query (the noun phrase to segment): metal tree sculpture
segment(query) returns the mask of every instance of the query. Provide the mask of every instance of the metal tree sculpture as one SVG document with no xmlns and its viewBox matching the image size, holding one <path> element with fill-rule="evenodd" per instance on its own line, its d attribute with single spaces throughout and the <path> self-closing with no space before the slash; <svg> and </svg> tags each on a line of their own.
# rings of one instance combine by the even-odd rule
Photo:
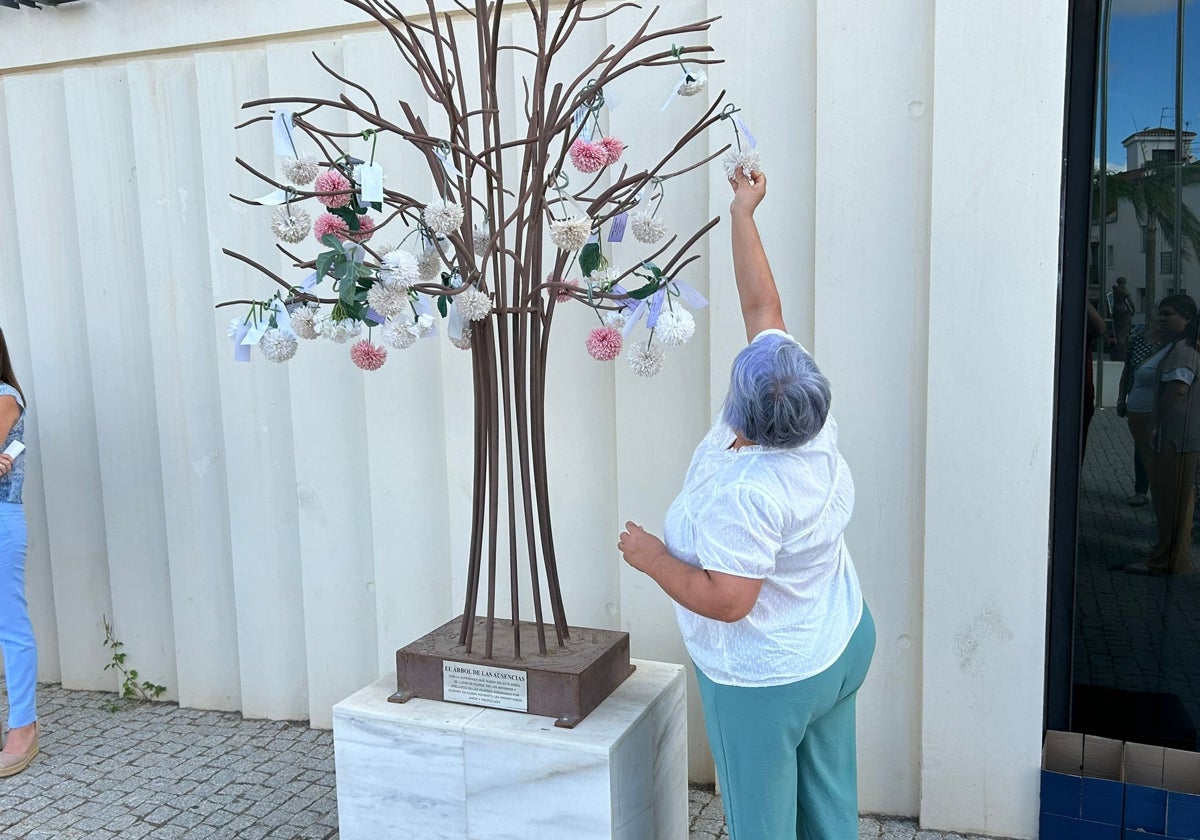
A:
<svg viewBox="0 0 1200 840">
<path fill-rule="evenodd" d="M 506 542 L 514 653 L 520 659 L 518 527 L 523 526 L 539 654 L 548 652 L 539 578 L 544 570 L 557 645 L 569 637 L 551 526 L 546 457 L 545 381 L 550 330 L 558 301 L 572 299 L 610 313 L 677 296 L 676 276 L 699 255 L 688 253 L 720 219 L 715 217 L 682 241 L 673 235 L 626 272 L 609 271 L 593 235 L 627 215 L 663 183 L 712 161 L 727 149 L 685 163 L 678 160 L 689 143 L 732 111 L 718 94 L 701 117 L 680 133 L 652 166 L 636 171 L 615 164 L 624 144 L 589 142 L 606 86 L 636 70 L 674 64 L 716 64 L 707 45 L 676 47 L 672 40 L 705 33 L 716 18 L 653 30 L 654 8 L 623 44 L 606 46 L 573 80 L 552 82 L 551 69 L 579 26 L 639 6 L 629 2 L 588 15 L 585 0 L 569 0 L 552 15 L 550 0 L 525 0 L 537 38 L 529 45 L 499 43 L 504 2 L 454 3 L 473 20 L 480 65 L 477 83 L 464 78 L 453 17 L 436 11 L 432 0 L 420 20 L 407 17 L 390 0 L 343 0 L 371 17 L 390 34 L 401 60 L 417 75 L 430 101 L 445 113 L 449 136 L 435 137 L 408 102 L 399 101 L 400 119 L 387 118 L 370 90 L 314 59 L 349 90 L 334 100 L 301 96 L 255 100 L 242 107 L 273 110 L 237 127 L 274 120 L 281 130 L 309 138 L 325 160 L 293 159 L 285 169 L 293 183 L 284 183 L 239 159 L 237 163 L 277 190 L 275 234 L 292 243 L 308 233 L 308 216 L 292 204 L 313 197 L 328 207 L 315 232 L 329 250 L 307 261 L 278 246 L 298 268 L 313 271 L 308 283 L 294 285 L 246 256 L 226 250 L 284 287 L 269 301 L 228 301 L 252 306 L 236 338 L 242 344 L 266 337 L 275 360 L 289 358 L 296 344 L 282 321 L 296 315 L 312 338 L 314 317 L 327 332 L 354 331 L 361 322 L 395 329 L 402 347 L 423 329 L 416 303 L 423 294 L 437 301 L 441 314 L 464 319 L 451 331 L 472 353 L 474 401 L 474 478 L 468 575 L 458 644 L 471 651 L 484 562 L 487 568 L 485 657 L 492 658 L 498 558 Z M 347 140 L 393 134 L 423 152 L 439 196 L 429 201 L 367 182 L 379 174 L 346 154 Z M 524 75 L 524 136 L 503 137 L 497 66 L 503 50 L 514 50 L 532 65 Z M 375 252 L 365 241 L 392 225 L 411 227 L 423 244 L 419 260 L 393 252 Z M 321 114 L 340 111 L 364 127 L 356 133 L 321 128 Z M 676 92 L 687 96 L 705 88 L 705 71 L 685 68 Z M 582 189 L 570 189 L 564 169 L 568 160 L 590 176 Z M 378 366 L 385 354 L 368 343 L 355 360 L 364 368 Z M 643 212 L 643 243 L 665 236 Z M 569 266 L 577 258 L 585 284 L 566 283 Z M 314 284 L 330 278 L 337 296 L 319 297 Z M 498 534 L 500 503 L 507 504 L 508 534 Z M 389 292 L 404 305 L 382 312 Z M 388 214 L 376 223 L 367 213 L 371 209 Z M 544 243 L 548 228 L 555 250 Z"/>
</svg>

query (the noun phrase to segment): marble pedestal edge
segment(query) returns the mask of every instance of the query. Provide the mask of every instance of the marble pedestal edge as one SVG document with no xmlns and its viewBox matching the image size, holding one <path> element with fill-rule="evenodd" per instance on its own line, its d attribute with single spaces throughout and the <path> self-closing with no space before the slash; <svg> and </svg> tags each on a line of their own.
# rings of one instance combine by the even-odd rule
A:
<svg viewBox="0 0 1200 840">
<path fill-rule="evenodd" d="M 552 718 L 416 698 L 404 704 L 387 703 L 396 683 L 392 675 L 382 678 L 333 706 L 333 723 L 340 838 L 362 840 L 396 837 L 464 840 L 531 840 L 568 837 L 574 840 L 683 840 L 688 836 L 685 673 L 682 665 L 634 660 L 637 670 L 573 730 L 556 727 Z"/>
</svg>

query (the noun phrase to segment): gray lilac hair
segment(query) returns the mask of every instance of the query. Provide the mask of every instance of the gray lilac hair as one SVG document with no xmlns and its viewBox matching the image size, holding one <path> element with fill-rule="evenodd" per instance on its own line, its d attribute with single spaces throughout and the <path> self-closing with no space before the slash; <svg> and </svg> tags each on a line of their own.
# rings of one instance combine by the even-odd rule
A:
<svg viewBox="0 0 1200 840">
<path fill-rule="evenodd" d="M 774 448 L 796 448 L 813 439 L 824 426 L 831 403 L 831 390 L 828 382 L 812 358 L 798 343 L 782 335 L 766 335 L 751 343 L 738 354 L 733 363 L 729 389 L 722 411 L 722 417 L 732 429 L 757 445 Z"/>
</svg>

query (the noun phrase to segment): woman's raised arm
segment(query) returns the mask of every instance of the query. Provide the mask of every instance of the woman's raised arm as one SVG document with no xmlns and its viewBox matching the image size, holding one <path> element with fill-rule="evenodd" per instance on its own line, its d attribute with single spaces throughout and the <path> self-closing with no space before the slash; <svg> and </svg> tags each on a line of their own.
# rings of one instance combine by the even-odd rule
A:
<svg viewBox="0 0 1200 840">
<path fill-rule="evenodd" d="M 754 218 L 754 212 L 766 193 L 766 176 L 760 172 L 753 172 L 748 179 L 740 169 L 730 183 L 735 194 L 730 206 L 734 271 L 748 342 L 765 329 L 786 330 L 783 320 L 781 302 Z"/>
</svg>

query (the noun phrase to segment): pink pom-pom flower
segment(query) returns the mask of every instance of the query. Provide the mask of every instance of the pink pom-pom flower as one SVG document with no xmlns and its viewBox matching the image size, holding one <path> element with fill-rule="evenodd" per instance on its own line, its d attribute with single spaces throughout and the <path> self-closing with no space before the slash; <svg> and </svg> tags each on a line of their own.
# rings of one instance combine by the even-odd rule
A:
<svg viewBox="0 0 1200 840">
<path fill-rule="evenodd" d="M 610 361 L 616 358 L 621 352 L 623 341 L 621 331 L 609 326 L 594 328 L 589 334 L 585 342 L 588 353 L 595 359 L 599 361 Z"/>
<path fill-rule="evenodd" d="M 551 273 L 546 279 L 546 283 L 560 282 L 577 288 L 581 285 L 577 279 L 564 280 Z M 556 292 L 556 301 L 559 303 L 564 303 L 573 299 L 569 290 L 564 287 L 560 287 Z"/>
<path fill-rule="evenodd" d="M 324 172 L 315 179 L 314 192 L 340 192 L 352 190 L 350 182 L 341 172 L 332 169 Z M 337 208 L 347 206 L 351 201 L 351 196 L 348 192 L 342 195 L 320 195 L 316 196 L 319 202 L 330 208 Z"/>
<path fill-rule="evenodd" d="M 619 160 L 622 154 L 627 147 L 625 143 L 616 137 L 608 136 L 600 140 L 598 145 L 602 147 L 607 156 L 607 164 L 614 164 Z"/>
<path fill-rule="evenodd" d="M 375 225 L 374 219 L 368 215 L 360 215 L 358 219 L 360 227 L 358 231 L 351 232 L 347 230 L 346 237 L 356 242 L 365 242 L 371 238 Z"/>
<path fill-rule="evenodd" d="M 327 212 L 319 215 L 313 225 L 313 235 L 320 243 L 327 234 L 331 233 L 344 240 L 349 231 L 347 223 L 339 217 Z"/>
<path fill-rule="evenodd" d="M 580 137 L 573 142 L 569 151 L 570 157 L 575 168 L 581 172 L 589 174 L 597 172 L 609 163 L 609 152 L 601 144 L 589 142 Z"/>
<path fill-rule="evenodd" d="M 363 370 L 372 371 L 379 369 L 384 363 L 388 355 L 385 348 L 373 345 L 367 338 L 353 344 L 350 350 L 351 359 L 357 367 Z"/>
</svg>

